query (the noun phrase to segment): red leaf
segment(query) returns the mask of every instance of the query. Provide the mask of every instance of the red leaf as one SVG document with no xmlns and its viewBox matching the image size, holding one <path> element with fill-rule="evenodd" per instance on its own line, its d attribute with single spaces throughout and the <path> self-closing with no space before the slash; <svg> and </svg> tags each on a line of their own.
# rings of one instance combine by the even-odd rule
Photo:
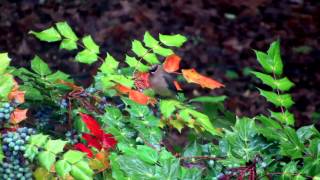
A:
<svg viewBox="0 0 320 180">
<path fill-rule="evenodd" d="M 138 103 L 143 105 L 147 105 L 150 99 L 150 97 L 140 92 L 135 90 L 131 90 L 129 93 L 129 99 L 130 99 Z"/>
<path fill-rule="evenodd" d="M 135 81 L 134 82 L 137 89 L 141 90 L 145 89 L 150 88 L 149 76 L 150 74 L 146 72 L 138 72 L 134 74 L 134 77 Z"/>
<path fill-rule="evenodd" d="M 87 156 L 90 158 L 94 157 L 93 156 L 93 154 L 91 150 L 89 150 L 91 149 L 85 146 L 85 145 L 81 143 L 78 143 L 74 145 L 74 147 L 75 149 L 80 151 L 83 152 L 87 153 Z"/>
<path fill-rule="evenodd" d="M 167 56 L 164 63 L 163 64 L 163 68 L 166 72 L 171 73 L 176 71 L 179 70 L 180 66 L 181 57 L 177 56 L 179 55 L 174 54 Z"/>
<path fill-rule="evenodd" d="M 187 81 L 188 82 L 199 84 L 201 87 L 205 88 L 213 89 L 223 87 L 225 86 L 219 82 L 208 77 L 204 76 L 200 74 L 194 69 L 185 69 L 181 71 L 184 77 Z"/>
<path fill-rule="evenodd" d="M 103 131 L 100 127 L 100 125 L 95 119 L 88 115 L 83 113 L 79 113 L 81 116 L 83 121 L 92 134 L 98 137 L 102 137 L 103 133 Z"/>
<path fill-rule="evenodd" d="M 102 139 L 96 137 L 86 133 L 83 133 L 82 136 L 83 139 L 87 141 L 88 146 L 94 147 L 99 150 L 103 149 L 102 148 L 101 141 Z M 100 136 L 103 137 L 103 136 L 104 135 Z"/>
<path fill-rule="evenodd" d="M 117 143 L 116 139 L 114 138 L 112 134 L 104 134 L 102 140 L 102 142 L 103 148 L 107 150 L 107 149 L 114 148 Z"/>
</svg>

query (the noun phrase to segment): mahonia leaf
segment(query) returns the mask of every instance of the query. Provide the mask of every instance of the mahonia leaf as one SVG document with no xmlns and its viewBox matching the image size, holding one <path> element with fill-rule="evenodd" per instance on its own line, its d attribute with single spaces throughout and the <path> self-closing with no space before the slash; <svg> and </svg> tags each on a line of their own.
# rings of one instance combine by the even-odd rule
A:
<svg viewBox="0 0 320 180">
<path fill-rule="evenodd" d="M 83 37 L 82 40 L 83 43 L 86 48 L 87 49 L 91 51 L 93 53 L 98 54 L 100 52 L 99 47 L 94 41 L 90 35 Z"/>
<path fill-rule="evenodd" d="M 89 148 L 83 144 L 82 143 L 78 143 L 74 145 L 75 149 L 76 149 L 82 152 L 87 153 L 87 156 L 90 158 L 94 157 L 93 156 L 93 154 L 90 148 Z"/>
<path fill-rule="evenodd" d="M 134 40 L 132 43 L 132 51 L 136 54 L 141 58 L 142 58 L 148 62 L 149 63 L 153 65 L 154 64 L 158 64 L 160 63 L 155 54 L 151 53 L 149 53 L 147 49 L 143 46 L 141 42 L 137 40 Z"/>
<path fill-rule="evenodd" d="M 51 168 L 51 167 L 54 163 L 56 159 L 56 155 L 48 151 L 44 151 L 39 153 L 37 158 L 39 161 L 39 163 L 49 171 Z"/>
<path fill-rule="evenodd" d="M 54 42 L 62 40 L 61 39 L 61 37 L 57 30 L 53 27 L 51 27 L 47 29 L 40 32 L 30 31 L 29 33 L 34 35 L 39 39 L 42 41 L 50 42 Z"/>
<path fill-rule="evenodd" d="M 163 47 L 159 45 L 159 41 L 158 41 L 154 38 L 153 38 L 149 32 L 145 32 L 143 42 L 144 40 L 145 45 L 153 50 L 153 52 L 162 56 L 166 57 L 172 54 L 174 54 L 174 53 L 171 49 L 165 48 L 163 48 Z"/>
<path fill-rule="evenodd" d="M 67 141 L 59 140 L 50 140 L 52 139 L 48 140 L 45 146 L 45 148 L 46 150 L 51 152 L 52 153 L 57 154 L 61 152 L 63 152 L 63 150 L 65 146 L 67 143 Z"/>
<path fill-rule="evenodd" d="M 270 59 L 268 60 L 272 62 L 269 63 L 272 64 L 274 74 L 281 75 L 283 71 L 283 65 L 281 57 L 280 48 L 280 42 L 278 39 L 277 41 L 273 42 L 270 46 L 267 52 Z"/>
<path fill-rule="evenodd" d="M 103 63 L 100 68 L 101 71 L 105 74 L 110 74 L 116 71 L 119 65 L 119 62 L 112 56 L 111 56 L 108 52 L 104 62 Z"/>
<path fill-rule="evenodd" d="M 149 70 L 149 66 L 146 65 L 137 60 L 135 57 L 133 57 L 126 55 L 125 61 L 129 66 L 134 68 L 141 72 L 148 72 Z"/>
<path fill-rule="evenodd" d="M 11 60 L 8 56 L 8 53 L 0 53 L 0 75 L 2 75 L 5 71 L 9 65 Z"/>
<path fill-rule="evenodd" d="M 286 108 L 290 108 L 294 103 L 290 94 L 285 94 L 279 95 L 275 93 L 270 91 L 266 91 L 258 88 L 260 92 L 261 95 L 265 97 L 267 101 L 268 101 L 279 107 L 280 106 L 282 106 Z"/>
<path fill-rule="evenodd" d="M 38 147 L 42 147 L 47 141 L 49 137 L 48 135 L 38 134 L 30 136 L 30 140 L 29 141 L 30 145 L 34 145 Z"/>
<path fill-rule="evenodd" d="M 11 113 L 10 118 L 10 123 L 15 124 L 17 124 L 26 119 L 27 119 L 27 113 L 28 109 L 19 109 L 17 108 Z"/>
<path fill-rule="evenodd" d="M 5 75 L 1 75 L 0 82 L 0 100 L 7 100 L 8 98 L 8 96 L 14 86 L 15 81 L 14 80 L 13 76 L 9 74 L 3 74 Z"/>
<path fill-rule="evenodd" d="M 138 145 L 137 148 L 137 154 L 138 158 L 145 162 L 149 163 L 150 164 L 155 164 L 157 162 L 158 158 L 158 152 L 154 149 L 148 146 L 142 145 Z"/>
<path fill-rule="evenodd" d="M 294 115 L 288 111 L 286 109 L 286 111 L 282 113 L 283 112 L 276 112 L 270 111 L 271 113 L 271 117 L 272 117 L 288 125 L 294 125 Z"/>
<path fill-rule="evenodd" d="M 60 160 L 56 162 L 55 165 L 55 170 L 60 177 L 64 177 L 70 172 L 72 168 L 71 163 L 70 165 L 67 161 L 63 160 Z"/>
<path fill-rule="evenodd" d="M 224 87 L 224 85 L 219 82 L 208 77 L 204 76 L 200 74 L 194 69 L 184 69 L 183 68 L 182 73 L 184 77 L 187 81 L 187 82 L 191 83 L 195 83 L 200 85 L 201 87 L 205 88 L 214 89 Z"/>
<path fill-rule="evenodd" d="M 80 161 L 81 160 L 82 160 L 85 155 L 86 154 L 78 151 L 70 150 L 68 151 L 63 155 L 63 159 L 72 164 L 73 164 Z"/>
<path fill-rule="evenodd" d="M 57 25 L 56 26 L 61 35 L 66 38 L 71 40 L 76 41 L 78 40 L 78 38 L 72 29 L 67 22 L 59 22 L 55 24 Z"/>
<path fill-rule="evenodd" d="M 21 104 L 25 102 L 25 91 L 22 91 L 13 89 L 10 93 L 9 92 L 8 99 L 11 101 L 13 101 L 17 103 Z"/>
<path fill-rule="evenodd" d="M 176 112 L 177 107 L 181 106 L 179 101 L 173 100 L 161 100 L 159 105 L 160 109 L 161 114 L 162 113 L 165 118 L 169 118 L 174 112 L 175 110 Z"/>
<path fill-rule="evenodd" d="M 180 47 L 187 41 L 187 38 L 186 37 L 179 34 L 173 35 L 167 35 L 159 34 L 159 40 L 164 44 L 167 46 L 171 46 Z"/>
<path fill-rule="evenodd" d="M 52 73 L 48 65 L 49 64 L 47 64 L 38 56 L 36 56 L 32 59 L 31 64 L 31 69 L 35 72 L 41 76 L 43 76 L 48 75 Z"/>
<path fill-rule="evenodd" d="M 166 58 L 163 64 L 163 68 L 166 72 L 171 73 L 176 71 L 179 70 L 180 66 L 181 57 L 177 56 L 179 55 L 173 54 L 167 57 Z"/>
<path fill-rule="evenodd" d="M 76 61 L 80 62 L 82 63 L 91 64 L 98 60 L 98 55 L 95 53 L 87 49 L 85 49 L 77 53 L 76 58 L 75 56 Z"/>
<path fill-rule="evenodd" d="M 274 89 L 278 89 L 282 91 L 287 91 L 293 87 L 294 85 L 290 80 L 286 78 L 287 77 L 281 79 L 275 80 L 272 76 L 258 72 L 253 72 L 254 75 L 258 78 L 265 84 L 273 88 Z"/>
<path fill-rule="evenodd" d="M 179 114 L 186 122 L 190 121 L 194 118 L 196 122 L 200 124 L 204 129 L 213 135 L 221 135 L 221 132 L 220 132 L 214 127 L 210 121 L 209 117 L 206 115 L 192 109 L 188 108 L 187 108 L 180 111 Z"/>
<path fill-rule="evenodd" d="M 266 72 L 270 73 L 274 73 L 277 75 L 281 75 L 283 71 L 283 66 L 280 53 L 280 45 L 279 41 L 277 41 L 272 43 L 267 53 L 262 52 L 260 51 L 254 50 L 258 61 Z"/>
<path fill-rule="evenodd" d="M 151 102 L 151 98 L 140 92 L 135 90 L 130 90 L 129 93 L 129 99 L 130 99 L 137 103 L 142 105 L 146 105 Z"/>
<path fill-rule="evenodd" d="M 60 46 L 58 47 L 61 49 L 65 49 L 70 51 L 76 49 L 77 49 L 77 42 L 71 39 L 63 39 L 61 42 Z"/>
<path fill-rule="evenodd" d="M 104 133 L 102 129 L 101 128 L 100 124 L 92 117 L 88 115 L 83 113 L 79 113 L 81 117 L 83 122 L 85 123 L 87 128 L 89 129 L 92 134 L 98 137 L 102 137 L 103 132 Z"/>
</svg>

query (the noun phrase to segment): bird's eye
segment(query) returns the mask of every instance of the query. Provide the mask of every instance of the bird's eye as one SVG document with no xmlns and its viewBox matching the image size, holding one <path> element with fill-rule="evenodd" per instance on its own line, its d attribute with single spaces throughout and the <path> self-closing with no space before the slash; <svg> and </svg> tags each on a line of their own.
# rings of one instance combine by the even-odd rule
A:
<svg viewBox="0 0 320 180">
<path fill-rule="evenodd" d="M 159 65 L 154 65 L 150 68 L 149 73 L 153 73 L 157 70 L 158 66 Z"/>
</svg>

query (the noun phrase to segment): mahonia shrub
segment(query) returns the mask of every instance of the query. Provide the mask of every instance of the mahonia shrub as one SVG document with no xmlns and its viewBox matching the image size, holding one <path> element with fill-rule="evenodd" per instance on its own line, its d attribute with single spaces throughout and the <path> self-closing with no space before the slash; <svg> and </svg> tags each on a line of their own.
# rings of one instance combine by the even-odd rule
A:
<svg viewBox="0 0 320 180">
<path fill-rule="evenodd" d="M 93 83 L 88 87 L 83 87 L 75 82 L 71 76 L 61 71 L 53 71 L 41 57 L 35 55 L 31 62 L 31 69 L 10 66 L 10 59 L 7 52 L 0 53 L 0 127 L 1 131 L 0 146 L 0 179 L 53 179 L 98 180 L 113 179 L 117 180 L 166 179 L 174 180 L 185 179 L 302 179 L 320 179 L 320 133 L 313 125 L 305 126 L 298 129 L 294 128 L 295 119 L 289 108 L 295 103 L 288 91 L 295 85 L 283 73 L 283 63 L 281 58 L 279 41 L 274 41 L 266 52 L 254 50 L 261 67 L 260 71 L 251 71 L 264 85 L 257 89 L 263 97 L 274 106 L 267 114 L 262 114 L 255 117 L 238 117 L 224 108 L 223 103 L 227 96 L 202 96 L 189 99 L 182 91 L 187 83 L 192 83 L 208 89 L 224 88 L 223 83 L 201 74 L 194 69 L 180 69 L 181 57 L 174 52 L 186 42 L 187 38 L 181 34 L 169 35 L 159 34 L 158 39 L 146 32 L 142 40 L 133 40 L 131 51 L 125 55 L 124 61 L 117 60 L 109 53 L 102 52 L 99 46 L 90 35 L 79 37 L 66 22 L 59 22 L 42 31 L 30 31 L 30 34 L 43 41 L 59 45 L 61 51 L 70 51 L 76 62 L 88 64 L 100 64 Z M 162 97 L 150 84 L 150 72 L 156 67 L 161 67 L 163 72 L 174 77 L 171 83 L 176 92 L 175 96 Z M 187 141 L 182 143 L 174 138 L 179 134 Z"/>
</svg>

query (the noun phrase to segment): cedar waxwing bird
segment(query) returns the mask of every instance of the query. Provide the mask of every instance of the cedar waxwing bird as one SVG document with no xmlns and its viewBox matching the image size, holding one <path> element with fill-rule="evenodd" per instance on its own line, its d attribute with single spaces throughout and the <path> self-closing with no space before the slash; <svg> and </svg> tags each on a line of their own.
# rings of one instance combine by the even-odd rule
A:
<svg viewBox="0 0 320 180">
<path fill-rule="evenodd" d="M 162 66 L 160 65 L 156 65 L 152 67 L 149 72 L 150 74 L 149 79 L 150 87 L 154 90 L 155 94 L 156 94 L 163 97 L 175 97 L 177 91 L 174 84 L 174 76 L 164 71 Z"/>
</svg>

